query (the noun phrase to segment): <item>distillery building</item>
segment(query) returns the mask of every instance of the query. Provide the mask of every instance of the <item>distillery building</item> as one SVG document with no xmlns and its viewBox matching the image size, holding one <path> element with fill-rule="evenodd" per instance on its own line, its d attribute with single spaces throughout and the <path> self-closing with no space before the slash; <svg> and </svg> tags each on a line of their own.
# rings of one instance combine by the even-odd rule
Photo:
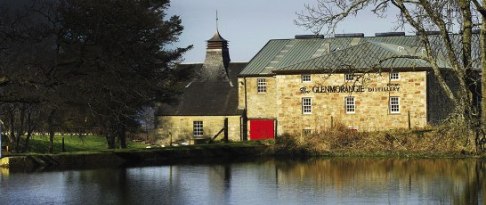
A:
<svg viewBox="0 0 486 205">
<path fill-rule="evenodd" d="M 407 36 L 400 32 L 377 33 L 376 36 L 366 37 L 362 34 L 343 34 L 330 38 L 319 36 L 297 36 L 293 39 L 271 39 L 252 59 L 239 75 L 238 80 L 239 91 L 238 108 L 245 111 L 247 118 L 247 127 L 249 139 L 268 139 L 284 133 L 300 135 L 323 131 L 339 125 L 359 131 L 374 131 L 396 129 L 422 128 L 429 124 L 438 123 L 445 119 L 453 109 L 452 104 L 437 83 L 428 63 L 419 58 L 425 56 L 425 50 L 420 44 L 418 36 Z M 437 60 L 441 69 L 449 69 L 445 61 Z M 445 78 L 451 84 L 455 84 L 454 80 Z"/>
<path fill-rule="evenodd" d="M 270 139 L 282 134 L 304 135 L 342 126 L 359 131 L 374 131 L 394 129 L 419 129 L 429 125 L 441 122 L 455 109 L 436 81 L 429 64 L 420 58 L 425 56 L 425 50 L 421 45 L 418 36 L 413 35 L 407 36 L 402 32 L 378 33 L 374 36 L 365 36 L 361 34 L 339 34 L 329 38 L 312 35 L 301 35 L 291 39 L 272 39 L 247 63 L 231 63 L 229 55 L 228 42 L 218 32 L 208 41 L 205 62 L 200 64 L 183 64 L 178 66 L 189 66 L 196 71 L 196 77 L 186 83 L 178 102 L 172 105 L 166 104 L 159 107 L 156 129 L 161 139 L 209 139 L 225 131 L 232 141 Z M 437 62 L 441 69 L 450 69 L 446 61 L 438 59 Z M 445 75 L 446 82 L 454 88 L 454 78 Z"/>
</svg>

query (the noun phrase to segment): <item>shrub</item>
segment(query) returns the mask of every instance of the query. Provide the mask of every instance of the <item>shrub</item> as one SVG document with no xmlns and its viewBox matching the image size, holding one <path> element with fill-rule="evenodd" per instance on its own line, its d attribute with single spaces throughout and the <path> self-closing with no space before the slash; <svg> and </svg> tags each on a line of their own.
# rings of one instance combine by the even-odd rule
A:
<svg viewBox="0 0 486 205">
<path fill-rule="evenodd" d="M 466 129 L 457 126 L 449 125 L 445 125 L 433 127 L 428 127 L 424 129 L 402 129 L 386 131 L 368 132 L 359 132 L 356 130 L 347 128 L 345 125 L 339 124 L 331 129 L 305 136 L 301 135 L 284 134 L 276 138 L 276 147 L 277 153 L 298 154 L 310 155 L 319 154 L 325 154 L 331 152 L 358 153 L 365 154 L 376 152 L 387 152 L 400 153 L 400 152 L 416 154 L 424 153 L 429 154 L 456 153 L 470 153 L 474 152 L 474 143 L 471 143 L 473 133 Z"/>
</svg>

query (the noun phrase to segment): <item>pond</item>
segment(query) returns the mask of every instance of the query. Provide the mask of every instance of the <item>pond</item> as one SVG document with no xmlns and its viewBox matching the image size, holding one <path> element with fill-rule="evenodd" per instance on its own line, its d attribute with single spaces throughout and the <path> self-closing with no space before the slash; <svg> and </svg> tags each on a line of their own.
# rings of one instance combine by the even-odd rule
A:
<svg viewBox="0 0 486 205">
<path fill-rule="evenodd" d="M 302 160 L 278 159 L 273 158 L 229 163 L 220 163 L 216 162 L 200 164 L 189 163 L 148 167 L 134 167 L 110 169 L 74 170 L 25 173 L 9 173 L 7 169 L 0 172 L 0 204 L 214 204 L 385 204 L 485 204 L 486 188 L 486 161 L 478 159 L 438 159 L 356 158 L 314 158 Z"/>
</svg>

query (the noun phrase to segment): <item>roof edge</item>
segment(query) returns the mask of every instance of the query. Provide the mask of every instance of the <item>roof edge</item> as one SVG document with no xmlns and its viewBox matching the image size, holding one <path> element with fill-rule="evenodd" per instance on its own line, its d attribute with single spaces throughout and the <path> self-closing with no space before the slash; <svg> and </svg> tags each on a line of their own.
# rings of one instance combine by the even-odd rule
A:
<svg viewBox="0 0 486 205">
<path fill-rule="evenodd" d="M 237 75 L 238 79 L 240 77 L 269 77 L 277 75 L 274 73 L 270 73 L 272 74 L 246 74 L 240 75 L 242 74 Z"/>
<path fill-rule="evenodd" d="M 269 40 L 268 40 L 262 48 L 249 60 L 247 66 L 245 66 L 240 73 L 241 73 L 247 69 L 247 67 L 250 63 L 251 62 L 258 56 L 259 56 L 259 55 L 271 41 L 284 40 L 290 40 L 288 39 L 271 39 Z M 256 74 L 246 74 L 249 75 L 258 75 Z M 242 75 L 240 74 L 236 75 L 238 76 Z M 245 75 L 244 73 L 243 75 Z"/>
<path fill-rule="evenodd" d="M 195 117 L 193 116 L 208 117 L 223 117 L 230 116 L 234 117 L 237 116 L 241 116 L 241 114 L 236 113 L 236 114 L 220 115 L 213 115 L 209 114 L 199 115 L 164 115 L 159 113 L 157 116 L 158 117 L 181 117 L 190 116 Z"/>
<path fill-rule="evenodd" d="M 349 69 L 336 69 L 329 71 L 331 70 L 325 70 L 319 69 L 321 70 L 287 70 L 273 71 L 276 75 L 295 74 L 307 74 L 336 73 L 347 73 L 343 71 L 349 71 Z M 396 69 L 400 69 L 397 71 L 403 71 L 407 72 L 412 71 L 429 71 L 433 68 L 429 67 L 397 67 L 393 68 L 373 68 L 366 71 L 369 71 L 365 73 L 369 73 L 373 71 L 385 71 L 385 72 L 394 70 Z M 355 72 L 359 73 L 359 69 Z M 443 69 L 449 69 L 447 68 L 440 68 Z"/>
</svg>

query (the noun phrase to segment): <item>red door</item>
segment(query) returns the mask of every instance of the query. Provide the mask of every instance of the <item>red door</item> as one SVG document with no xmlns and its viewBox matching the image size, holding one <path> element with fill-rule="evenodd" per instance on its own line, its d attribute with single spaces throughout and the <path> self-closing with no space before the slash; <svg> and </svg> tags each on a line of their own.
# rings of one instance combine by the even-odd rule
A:
<svg viewBox="0 0 486 205">
<path fill-rule="evenodd" d="M 274 137 L 274 120 L 270 119 L 253 119 L 255 120 L 250 120 L 250 140 L 256 140 L 273 139 Z"/>
</svg>

